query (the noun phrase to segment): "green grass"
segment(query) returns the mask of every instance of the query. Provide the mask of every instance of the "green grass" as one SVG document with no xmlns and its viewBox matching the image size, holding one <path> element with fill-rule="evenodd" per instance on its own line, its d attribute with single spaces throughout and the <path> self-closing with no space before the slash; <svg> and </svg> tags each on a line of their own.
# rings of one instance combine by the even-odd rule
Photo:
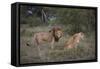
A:
<svg viewBox="0 0 100 69">
<path fill-rule="evenodd" d="M 90 36 L 85 35 L 87 36 L 78 44 L 77 48 L 67 49 L 63 49 L 65 48 L 64 45 L 65 41 L 72 35 L 70 35 L 66 32 L 64 30 L 64 34 L 63 36 L 60 40 L 60 41 L 55 43 L 54 45 L 54 49 L 51 49 L 50 44 L 48 43 L 41 46 L 40 45 L 41 51 L 42 52 L 38 52 L 38 50 L 37 46 L 34 46 L 34 42 L 32 40 L 33 35 L 34 37 L 34 33 L 42 31 L 46 31 L 50 30 L 51 27 L 46 26 L 48 27 L 42 26 L 44 27 L 39 26 L 35 27 L 31 28 L 33 27 L 28 27 L 28 26 L 26 27 L 21 27 L 20 33 L 21 33 L 20 49 L 20 58 L 21 64 L 25 63 L 29 63 L 44 62 L 52 62 L 67 61 L 82 60 L 90 60 L 95 58 L 95 38 L 93 34 L 88 35 Z M 26 46 L 27 42 L 31 44 L 32 45 L 28 46 L 27 45 Z M 41 57 L 39 57 L 39 53 L 41 53 Z"/>
</svg>

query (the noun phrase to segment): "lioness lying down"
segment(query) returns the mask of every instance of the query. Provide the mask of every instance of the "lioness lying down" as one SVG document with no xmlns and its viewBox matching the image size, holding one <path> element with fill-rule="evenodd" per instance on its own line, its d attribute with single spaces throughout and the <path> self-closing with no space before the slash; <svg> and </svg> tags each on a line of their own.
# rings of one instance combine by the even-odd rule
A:
<svg viewBox="0 0 100 69">
<path fill-rule="evenodd" d="M 73 36 L 68 39 L 65 43 L 65 47 L 67 48 L 71 48 L 76 47 L 79 43 L 82 38 L 83 40 L 84 34 L 83 32 L 80 32 L 73 35 Z"/>
</svg>

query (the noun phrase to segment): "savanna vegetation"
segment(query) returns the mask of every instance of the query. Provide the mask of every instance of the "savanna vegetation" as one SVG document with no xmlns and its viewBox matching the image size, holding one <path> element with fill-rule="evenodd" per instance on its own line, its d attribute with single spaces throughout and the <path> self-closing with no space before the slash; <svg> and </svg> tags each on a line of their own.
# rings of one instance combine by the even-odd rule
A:
<svg viewBox="0 0 100 69">
<path fill-rule="evenodd" d="M 67 8 L 49 7 L 31 6 L 25 6 L 25 5 L 20 7 L 20 60 L 21 64 L 28 63 L 48 62 L 52 62 L 67 61 L 84 60 L 90 60 L 95 59 L 95 25 L 96 20 L 95 16 L 96 12 L 95 9 L 76 8 Z M 34 46 L 34 41 L 33 43 L 32 39 L 35 33 L 43 31 L 44 32 L 45 32 L 49 31 L 52 27 L 56 25 L 61 26 L 63 30 L 63 34 L 64 33 L 62 37 L 59 41 L 54 44 L 54 49 L 50 49 L 50 45 L 51 44 L 47 43 L 42 46 L 40 46 L 41 49 L 42 59 L 39 57 L 37 47 L 38 46 Z M 82 39 L 76 48 L 68 49 L 64 49 L 64 45 L 65 41 L 69 39 L 73 34 L 77 33 L 79 32 L 83 32 L 85 36 L 83 41 Z M 30 43 L 30 46 L 27 46 L 27 43 Z"/>
</svg>

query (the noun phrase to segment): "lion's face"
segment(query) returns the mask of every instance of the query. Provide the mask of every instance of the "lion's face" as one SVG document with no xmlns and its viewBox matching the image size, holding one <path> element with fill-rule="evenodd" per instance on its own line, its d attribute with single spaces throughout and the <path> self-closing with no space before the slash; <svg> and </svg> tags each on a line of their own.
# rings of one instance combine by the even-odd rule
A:
<svg viewBox="0 0 100 69">
<path fill-rule="evenodd" d="M 55 41 L 60 41 L 58 40 L 62 37 L 63 33 L 62 29 L 59 27 L 54 27 L 53 30 L 53 36 L 55 37 Z"/>
<path fill-rule="evenodd" d="M 78 33 L 78 38 L 79 36 L 82 40 L 84 38 L 84 34 L 85 33 L 82 32 Z"/>
<path fill-rule="evenodd" d="M 60 38 L 62 37 L 63 33 L 61 30 L 59 30 L 55 32 L 55 37 Z"/>
</svg>

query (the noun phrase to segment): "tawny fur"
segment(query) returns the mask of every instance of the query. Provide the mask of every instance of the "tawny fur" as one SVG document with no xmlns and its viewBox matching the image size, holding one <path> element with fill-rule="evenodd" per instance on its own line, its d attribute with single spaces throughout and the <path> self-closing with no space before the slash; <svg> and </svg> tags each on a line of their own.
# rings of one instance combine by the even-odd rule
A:
<svg viewBox="0 0 100 69">
<path fill-rule="evenodd" d="M 59 41 L 59 40 L 62 36 L 63 33 L 60 27 L 53 27 L 50 31 L 46 32 L 39 32 L 34 34 L 34 38 L 33 38 L 35 45 L 41 45 L 45 43 L 50 43 L 53 49 L 53 47 L 54 43 Z"/>
<path fill-rule="evenodd" d="M 65 47 L 68 48 L 72 48 L 76 47 L 79 43 L 82 38 L 83 40 L 84 34 L 85 33 L 80 32 L 73 35 L 73 36 L 68 39 L 65 43 Z"/>
</svg>

